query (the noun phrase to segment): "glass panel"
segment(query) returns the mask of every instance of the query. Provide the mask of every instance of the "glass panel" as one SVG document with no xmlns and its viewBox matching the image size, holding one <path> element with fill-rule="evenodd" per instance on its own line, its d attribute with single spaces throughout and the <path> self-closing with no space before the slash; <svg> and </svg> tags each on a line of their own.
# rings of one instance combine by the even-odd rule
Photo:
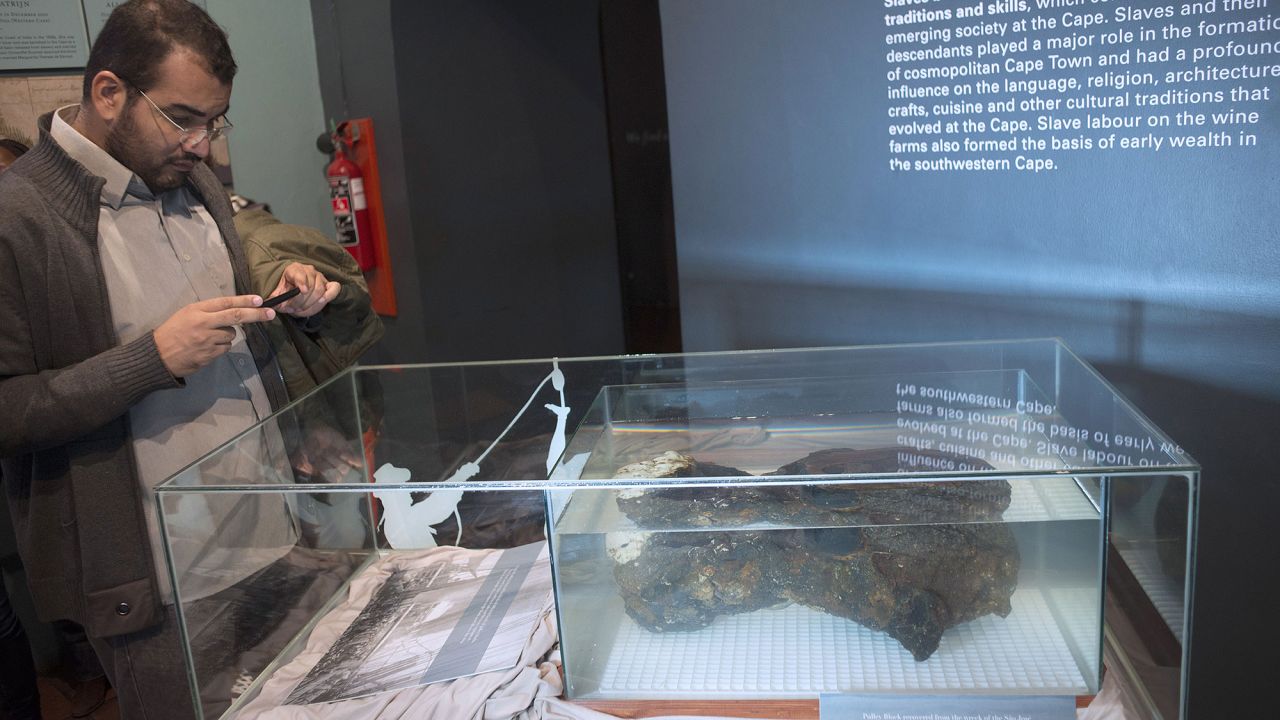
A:
<svg viewBox="0 0 1280 720">
<path fill-rule="evenodd" d="M 1014 476 L 995 473 L 994 461 L 1012 470 L 1067 468 L 1063 448 L 1035 450 L 1051 430 L 1021 428 L 1025 416 L 1057 417 L 1022 371 L 1005 370 L 604 387 L 564 455 L 589 454 L 580 482 L 608 480 L 619 487 L 550 490 L 563 656 L 570 696 L 588 699 L 810 696 L 825 692 L 881 692 L 1089 694 L 1099 685 L 1103 522 L 1099 506 L 1087 490 L 1097 478 L 1069 474 Z"/>
<path fill-rule="evenodd" d="M 1097 690 L 1099 658 L 1101 539 L 1099 514 L 1069 477 L 1008 480 L 1009 508 L 985 521 L 897 523 L 871 517 L 835 517 L 796 497 L 828 503 L 836 498 L 900 508 L 938 502 L 938 487 L 909 483 L 877 488 L 868 500 L 864 485 L 808 487 L 770 499 L 752 498 L 753 510 L 777 509 L 781 515 L 747 525 L 706 524 L 697 507 L 722 505 L 727 495 L 715 487 L 674 488 L 690 513 L 683 518 L 644 516 L 646 501 L 668 489 L 551 491 L 569 496 L 553 532 L 566 678 L 573 698 L 620 698 L 711 696 L 810 696 L 823 692 L 1053 693 L 1088 694 Z"/>
<path fill-rule="evenodd" d="M 1196 473 L 1165 475 L 1129 476 L 1113 478 L 1109 487 L 1110 530 L 1108 548 L 1107 599 L 1108 636 L 1114 660 L 1109 666 L 1125 675 L 1153 718 L 1178 718 L 1184 714 L 1186 676 L 1193 561 L 1193 531 Z"/>
<path fill-rule="evenodd" d="M 570 408 L 564 422 L 569 431 L 599 420 L 587 415 L 602 388 L 679 385 L 696 394 L 670 402 L 726 402 L 736 391 L 743 413 L 766 412 L 801 417 L 822 411 L 822 402 L 851 404 L 850 413 L 875 414 L 898 425 L 905 441 L 939 446 L 943 441 L 1001 470 L 1033 473 L 1056 469 L 1104 469 L 1131 471 L 1144 467 L 1191 467 L 1195 463 L 1056 340 L 650 356 L 363 368 L 344 374 L 277 416 L 288 442 L 296 442 L 285 425 L 311 426 L 319 416 L 355 447 L 379 451 L 365 463 L 374 469 L 385 460 L 410 470 L 415 481 L 463 482 L 453 475 L 465 464 L 484 457 L 474 478 L 507 487 L 547 479 L 546 456 L 559 419 L 549 405 Z M 246 489 L 274 481 L 272 472 L 225 477 L 209 476 L 185 481 Z M 761 398 L 782 381 L 798 393 L 779 408 L 762 409 Z M 554 367 L 564 375 L 563 400 L 548 382 Z M 590 484 L 591 479 L 557 479 L 549 484 Z M 820 394 L 838 387 L 839 396 L 823 399 Z M 1010 454 L 1021 466 L 1008 467 Z"/>
</svg>

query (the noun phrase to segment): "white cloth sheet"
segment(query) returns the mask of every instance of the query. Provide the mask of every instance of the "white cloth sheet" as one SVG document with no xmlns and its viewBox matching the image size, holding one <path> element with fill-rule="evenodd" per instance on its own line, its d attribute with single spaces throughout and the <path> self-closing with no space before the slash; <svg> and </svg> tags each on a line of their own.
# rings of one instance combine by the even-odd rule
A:
<svg viewBox="0 0 1280 720">
<path fill-rule="evenodd" d="M 551 594 L 547 594 L 542 618 L 531 633 L 515 667 L 434 684 L 333 703 L 283 707 L 281 703 L 342 634 L 392 572 L 446 559 L 465 557 L 476 565 L 499 550 L 469 550 L 447 546 L 416 553 L 392 555 L 366 569 L 351 585 L 348 599 L 329 613 L 312 632 L 304 649 L 290 662 L 278 669 L 249 704 L 233 717 L 238 720 L 610 720 L 611 716 L 560 699 L 563 689 L 558 659 L 554 606 Z M 695 720 L 717 720 L 703 717 Z"/>
</svg>

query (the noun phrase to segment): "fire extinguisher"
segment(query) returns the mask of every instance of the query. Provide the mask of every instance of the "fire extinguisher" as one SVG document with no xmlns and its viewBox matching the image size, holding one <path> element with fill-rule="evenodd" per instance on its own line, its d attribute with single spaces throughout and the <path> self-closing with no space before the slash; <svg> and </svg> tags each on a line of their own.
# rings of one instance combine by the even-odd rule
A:
<svg viewBox="0 0 1280 720">
<path fill-rule="evenodd" d="M 347 158 L 344 152 L 343 126 L 339 126 L 332 139 L 334 158 L 326 169 L 337 240 L 354 258 L 362 271 L 371 269 L 374 265 L 373 238 L 362 173 L 358 165 Z"/>
</svg>

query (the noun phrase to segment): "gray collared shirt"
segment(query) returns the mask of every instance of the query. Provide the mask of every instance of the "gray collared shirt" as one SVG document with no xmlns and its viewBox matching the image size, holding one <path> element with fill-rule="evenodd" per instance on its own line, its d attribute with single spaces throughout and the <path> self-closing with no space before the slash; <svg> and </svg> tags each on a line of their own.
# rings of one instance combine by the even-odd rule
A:
<svg viewBox="0 0 1280 720">
<path fill-rule="evenodd" d="M 229 255 L 216 223 L 192 190 L 186 185 L 156 195 L 130 170 L 71 126 L 78 106 L 59 108 L 52 120 L 51 135 L 63 150 L 90 172 L 104 178 L 98 222 L 99 249 L 117 341 L 125 344 L 154 330 L 178 310 L 194 302 L 237 294 Z M 183 380 L 186 386 L 153 392 L 129 410 L 134 454 L 145 500 L 144 506 L 163 595 L 171 599 L 153 488 L 271 413 L 271 406 L 241 328 L 237 326 L 231 350 Z M 209 559 L 210 545 L 231 542 L 249 552 L 220 552 L 224 561 L 239 555 L 273 555 L 293 544 L 296 534 L 281 505 L 228 502 L 233 499 L 193 496 L 167 520 L 184 601 L 219 590 L 262 566 L 262 557 L 239 567 L 196 568 Z M 258 474 L 257 462 L 279 463 L 280 448 L 265 436 L 256 451 L 228 453 L 220 467 L 205 468 L 229 478 Z"/>
</svg>

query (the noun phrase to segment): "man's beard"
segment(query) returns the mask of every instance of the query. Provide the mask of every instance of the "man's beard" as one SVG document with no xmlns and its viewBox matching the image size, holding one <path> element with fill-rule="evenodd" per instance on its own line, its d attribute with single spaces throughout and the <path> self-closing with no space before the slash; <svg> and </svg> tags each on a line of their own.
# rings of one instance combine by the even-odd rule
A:
<svg viewBox="0 0 1280 720">
<path fill-rule="evenodd" d="M 125 112 L 118 123 L 109 130 L 105 142 L 105 148 L 110 155 L 137 175 L 153 193 L 158 194 L 179 187 L 185 183 L 189 173 L 181 171 L 170 164 L 173 157 L 154 158 L 138 138 L 138 134 L 132 112 Z M 196 163 L 201 162 L 197 156 L 188 155 Z"/>
</svg>

